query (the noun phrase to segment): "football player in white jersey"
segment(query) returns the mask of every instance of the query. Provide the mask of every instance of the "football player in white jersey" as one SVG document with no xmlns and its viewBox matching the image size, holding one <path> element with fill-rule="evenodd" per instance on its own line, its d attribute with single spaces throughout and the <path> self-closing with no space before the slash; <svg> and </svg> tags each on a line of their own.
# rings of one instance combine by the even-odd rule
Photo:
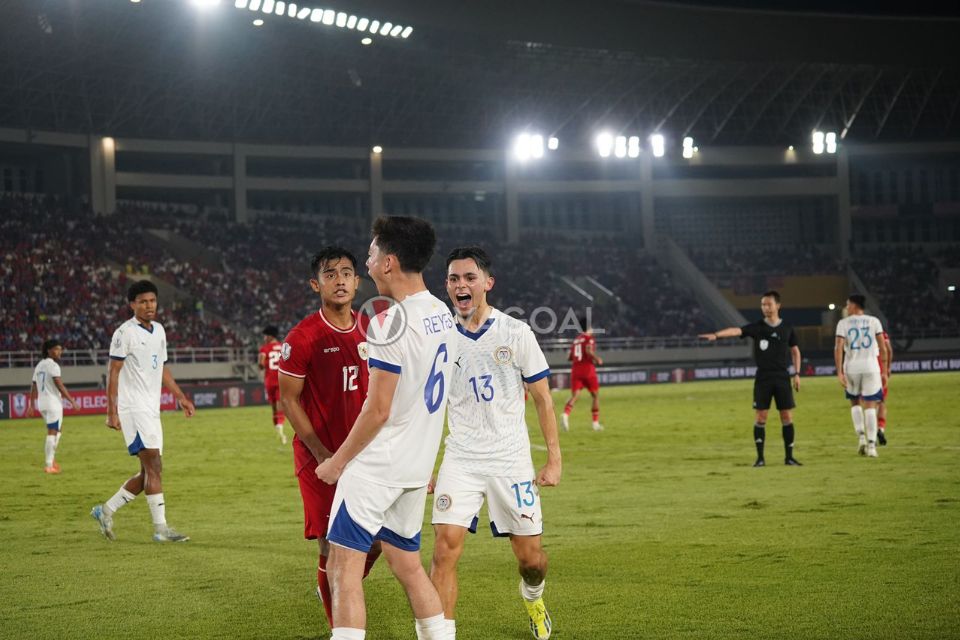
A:
<svg viewBox="0 0 960 640">
<path fill-rule="evenodd" d="M 552 621 L 542 601 L 548 562 L 540 540 L 543 530 L 539 488 L 558 484 L 561 476 L 561 455 L 547 362 L 530 326 L 488 305 L 487 294 L 494 285 L 489 255 L 479 247 L 454 248 L 447 258 L 447 291 L 458 321 L 459 353 L 451 379 L 448 418 L 450 434 L 446 439 L 444 457 L 434 491 L 432 522 L 437 535 L 430 575 L 443 603 L 448 626 L 453 630 L 458 593 L 457 564 L 463 550 L 467 532 L 476 532 L 481 506 L 486 498 L 491 530 L 496 537 L 509 537 L 521 574 L 520 593 L 528 613 L 530 630 L 538 640 L 550 638 Z M 525 383 L 534 401 L 547 450 L 546 465 L 535 473 L 525 417 Z"/>
<path fill-rule="evenodd" d="M 62 470 L 55 460 L 55 453 L 60 441 L 62 431 L 63 411 L 62 401 L 64 398 L 73 406 L 74 400 L 62 382 L 59 362 L 63 351 L 62 345 L 56 339 L 49 339 L 42 344 L 42 358 L 35 368 L 32 379 L 29 414 L 42 417 L 47 429 L 47 435 L 45 443 L 45 461 L 44 472 L 50 474 L 59 474 Z"/>
<path fill-rule="evenodd" d="M 454 637 L 448 633 L 439 596 L 421 564 L 419 553 L 424 501 L 443 431 L 444 413 L 457 346 L 455 324 L 447 306 L 427 291 L 422 275 L 434 251 L 436 236 L 431 224 L 415 217 L 379 217 L 374 224 L 367 266 L 381 296 L 389 297 L 397 304 L 372 312 L 367 337 L 367 361 L 370 371 L 367 398 L 346 440 L 333 455 L 317 465 L 316 476 L 327 483 L 337 483 L 327 537 L 331 547 L 326 567 L 333 594 L 333 640 L 361 640 L 365 637 L 366 617 L 362 579 L 366 557 L 375 539 L 381 541 L 382 553 L 406 593 L 416 620 L 416 633 L 419 640 L 438 640 Z"/>
<path fill-rule="evenodd" d="M 883 399 L 883 391 L 889 374 L 885 366 L 881 367 L 880 362 L 887 363 L 886 348 L 881 322 L 875 317 L 864 313 L 865 299 L 864 295 L 854 294 L 848 297 L 845 311 L 847 315 L 837 324 L 834 354 L 838 379 L 851 403 L 851 417 L 859 440 L 858 453 L 870 457 L 878 457 L 876 446 L 878 426 L 877 406 Z"/>
<path fill-rule="evenodd" d="M 112 528 L 114 513 L 141 493 L 145 493 L 155 530 L 153 540 L 159 542 L 182 542 L 190 539 L 167 526 L 161 474 L 162 464 L 163 435 L 160 418 L 161 386 L 172 392 L 188 418 L 194 414 L 194 406 L 177 384 L 169 368 L 163 366 L 167 359 L 167 347 L 164 329 L 155 319 L 157 312 L 157 288 L 151 281 L 141 280 L 130 286 L 127 298 L 134 315 L 115 331 L 110 346 L 110 364 L 107 391 L 108 416 L 105 423 L 108 427 L 122 432 L 129 454 L 139 457 L 140 471 L 125 482 L 113 497 L 103 504 L 94 506 L 90 514 L 98 523 L 102 534 L 110 540 L 116 539 Z"/>
</svg>

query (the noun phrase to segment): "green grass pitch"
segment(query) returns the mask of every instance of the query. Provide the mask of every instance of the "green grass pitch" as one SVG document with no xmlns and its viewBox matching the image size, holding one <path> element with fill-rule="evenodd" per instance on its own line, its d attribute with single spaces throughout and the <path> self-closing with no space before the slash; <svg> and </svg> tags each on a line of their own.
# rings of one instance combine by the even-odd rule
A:
<svg viewBox="0 0 960 640">
<path fill-rule="evenodd" d="M 875 460 L 858 457 L 847 405 L 834 379 L 804 379 L 795 416 L 799 468 L 783 467 L 779 422 L 773 417 L 767 429 L 767 468 L 754 469 L 749 380 L 603 389 L 603 434 L 589 431 L 589 398 L 582 398 L 574 413 L 571 432 L 562 434 L 564 473 L 560 487 L 544 490 L 545 543 L 551 562 L 545 598 L 553 617 L 555 639 L 634 638 L 958 638 L 960 633 L 960 420 L 952 401 L 960 387 L 957 373 L 895 376 L 891 388 L 890 443 Z M 0 638 L 328 638 L 320 606 L 314 596 L 316 544 L 302 539 L 302 513 L 289 450 L 278 448 L 266 408 L 203 411 L 190 421 L 177 414 L 165 414 L 165 491 L 169 523 L 192 536 L 191 543 L 164 546 L 151 542 L 148 508 L 142 497 L 115 516 L 117 542 L 103 540 L 88 513 L 92 505 L 109 497 L 135 468 L 118 434 L 103 427 L 101 417 L 67 419 L 59 457 L 63 475 L 42 474 L 43 429 L 38 420 L 0 422 Z M 517 591 L 518 575 L 507 542 L 482 534 L 470 537 L 462 564 L 458 635 L 464 640 L 528 638 L 525 616 Z M 401 591 L 382 561 L 366 582 L 370 639 L 414 638 L 412 617 Z M 424 563 L 432 550 L 432 531 L 424 529 Z M 539 432 L 533 430 L 535 460 L 543 460 Z M 556 393 L 558 412 L 567 392 Z"/>
</svg>

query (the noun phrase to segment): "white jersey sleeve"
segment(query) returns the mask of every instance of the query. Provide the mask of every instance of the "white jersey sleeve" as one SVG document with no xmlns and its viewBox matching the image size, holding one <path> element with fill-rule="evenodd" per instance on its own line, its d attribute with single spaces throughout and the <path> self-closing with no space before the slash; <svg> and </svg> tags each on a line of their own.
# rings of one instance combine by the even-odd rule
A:
<svg viewBox="0 0 960 640">
<path fill-rule="evenodd" d="M 526 324 L 522 324 L 521 335 L 518 341 L 518 348 L 517 361 L 523 381 L 528 384 L 532 383 L 549 376 L 550 370 L 542 350 L 532 330 Z"/>
<path fill-rule="evenodd" d="M 373 318 L 367 333 L 369 367 L 399 375 L 388 419 L 374 439 L 347 467 L 350 473 L 377 484 L 393 487 L 421 487 L 427 484 L 433 470 L 442 435 L 451 374 L 457 355 L 456 332 L 453 319 L 447 307 L 427 291 L 407 297 L 401 304 L 393 306 L 382 318 Z"/>
</svg>

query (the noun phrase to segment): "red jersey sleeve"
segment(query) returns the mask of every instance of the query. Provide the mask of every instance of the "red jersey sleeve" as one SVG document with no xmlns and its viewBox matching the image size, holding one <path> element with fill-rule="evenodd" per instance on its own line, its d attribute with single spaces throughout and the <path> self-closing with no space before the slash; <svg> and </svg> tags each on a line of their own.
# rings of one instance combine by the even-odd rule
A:
<svg viewBox="0 0 960 640">
<path fill-rule="evenodd" d="M 309 342 L 301 330 L 295 329 L 287 335 L 281 347 L 280 355 L 279 372 L 298 378 L 305 378 L 309 370 L 312 353 Z"/>
</svg>

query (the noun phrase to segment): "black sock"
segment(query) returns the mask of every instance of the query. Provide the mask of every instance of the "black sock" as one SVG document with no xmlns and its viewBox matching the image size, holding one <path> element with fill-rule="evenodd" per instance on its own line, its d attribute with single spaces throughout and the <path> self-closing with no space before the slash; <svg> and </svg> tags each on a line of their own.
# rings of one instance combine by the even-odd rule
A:
<svg viewBox="0 0 960 640">
<path fill-rule="evenodd" d="M 785 459 L 793 459 L 793 450 L 795 431 L 793 423 L 783 425 L 782 432 L 785 450 Z"/>
<path fill-rule="evenodd" d="M 755 423 L 754 428 L 754 439 L 756 446 L 758 459 L 764 459 L 764 453 L 765 429 L 765 423 Z"/>
</svg>

